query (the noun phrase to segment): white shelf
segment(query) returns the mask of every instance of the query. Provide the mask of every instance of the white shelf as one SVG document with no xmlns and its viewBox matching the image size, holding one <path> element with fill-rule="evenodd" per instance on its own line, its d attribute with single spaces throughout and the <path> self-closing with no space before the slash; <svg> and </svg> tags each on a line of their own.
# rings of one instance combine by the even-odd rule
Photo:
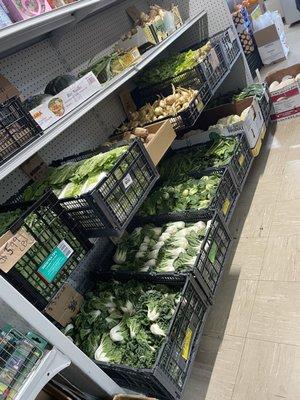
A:
<svg viewBox="0 0 300 400">
<path fill-rule="evenodd" d="M 64 369 L 68 367 L 71 363 L 70 359 L 58 350 L 55 347 L 51 350 L 46 352 L 41 360 L 23 384 L 21 389 L 15 398 L 15 400 L 34 400 L 41 391 L 46 384 L 57 374 Z"/>
<path fill-rule="evenodd" d="M 71 112 L 66 115 L 66 116 L 44 131 L 43 135 L 37 139 L 31 144 L 24 148 L 0 167 L 0 180 L 9 174 L 55 138 L 94 107 L 127 82 L 133 77 L 144 67 L 148 64 L 198 21 L 206 15 L 204 11 L 187 20 L 182 26 L 166 39 L 151 49 L 142 56 L 139 62 L 111 80 L 100 90 Z M 83 4 L 86 0 L 82 0 Z M 92 2 L 96 0 L 88 0 Z"/>
<path fill-rule="evenodd" d="M 80 0 L 77 2 L 48 12 L 32 18 L 15 23 L 0 30 L 0 56 L 1 56 L 11 49 L 17 49 L 20 45 L 24 45 L 24 47 L 33 40 L 46 34 L 68 25 L 77 23 L 88 16 L 95 12 L 121 2 L 123 0 Z"/>
</svg>

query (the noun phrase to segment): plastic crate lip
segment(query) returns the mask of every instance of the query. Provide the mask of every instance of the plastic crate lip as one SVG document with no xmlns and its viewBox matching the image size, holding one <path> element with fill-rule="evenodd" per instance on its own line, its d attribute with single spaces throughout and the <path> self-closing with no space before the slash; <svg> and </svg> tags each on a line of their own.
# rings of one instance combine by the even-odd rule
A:
<svg viewBox="0 0 300 400">
<path fill-rule="evenodd" d="M 95 364 L 101 367 L 102 366 L 108 367 L 115 370 L 124 371 L 129 370 L 133 372 L 141 372 L 154 374 L 158 366 L 159 360 L 161 356 L 163 351 L 169 340 L 173 340 L 170 336 L 175 321 L 180 309 L 182 302 L 182 296 L 180 300 L 176 306 L 175 311 L 170 322 L 166 336 L 161 345 L 158 351 L 157 355 L 156 360 L 152 368 L 138 368 L 121 364 L 117 364 L 111 363 L 101 362 L 94 360 Z M 194 277 L 190 273 L 186 277 L 185 282 L 176 282 L 175 284 L 181 289 L 181 293 L 184 294 L 190 284 L 193 288 L 197 293 L 208 310 L 210 304 L 202 289 Z M 164 285 L 168 286 L 168 283 L 164 283 Z M 137 280 L 140 277 L 136 276 Z M 195 339 L 195 335 L 193 339 Z"/>
</svg>

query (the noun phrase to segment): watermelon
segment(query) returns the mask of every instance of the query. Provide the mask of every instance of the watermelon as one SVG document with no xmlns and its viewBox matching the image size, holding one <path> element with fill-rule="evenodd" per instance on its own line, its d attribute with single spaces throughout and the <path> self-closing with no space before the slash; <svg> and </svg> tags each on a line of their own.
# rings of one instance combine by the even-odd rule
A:
<svg viewBox="0 0 300 400">
<path fill-rule="evenodd" d="M 45 102 L 52 98 L 51 97 L 51 96 L 47 94 L 39 94 L 31 96 L 30 97 L 26 99 L 23 103 L 23 105 L 28 112 Z"/>
<path fill-rule="evenodd" d="M 76 82 L 76 78 L 74 76 L 70 75 L 62 75 L 55 78 L 47 84 L 46 88 L 45 89 L 45 94 L 52 95 L 52 96 L 56 95 L 63 90 L 72 84 Z"/>
</svg>

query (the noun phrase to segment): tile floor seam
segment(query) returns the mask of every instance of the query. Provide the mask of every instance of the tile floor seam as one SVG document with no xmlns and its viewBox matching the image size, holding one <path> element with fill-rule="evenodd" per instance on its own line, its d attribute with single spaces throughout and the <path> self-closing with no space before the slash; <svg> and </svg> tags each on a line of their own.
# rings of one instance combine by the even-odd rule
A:
<svg viewBox="0 0 300 400">
<path fill-rule="evenodd" d="M 295 347 L 297 349 L 299 348 L 300 350 L 300 343 L 299 345 L 285 342 L 275 341 L 264 339 L 260 339 L 252 337 L 246 337 L 245 340 L 246 341 L 247 339 L 259 342 L 264 342 L 274 344 L 284 345 L 289 346 Z"/>
</svg>

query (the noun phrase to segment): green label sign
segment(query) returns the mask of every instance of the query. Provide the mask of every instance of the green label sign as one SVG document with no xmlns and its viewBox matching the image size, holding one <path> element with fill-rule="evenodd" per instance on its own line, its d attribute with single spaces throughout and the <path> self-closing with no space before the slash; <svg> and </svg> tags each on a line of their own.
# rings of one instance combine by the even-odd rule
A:
<svg viewBox="0 0 300 400">
<path fill-rule="evenodd" d="M 43 280 L 49 283 L 53 281 L 73 252 L 73 249 L 69 246 L 67 242 L 63 240 L 58 246 L 53 249 L 53 250 L 40 266 L 37 273 Z"/>
</svg>

